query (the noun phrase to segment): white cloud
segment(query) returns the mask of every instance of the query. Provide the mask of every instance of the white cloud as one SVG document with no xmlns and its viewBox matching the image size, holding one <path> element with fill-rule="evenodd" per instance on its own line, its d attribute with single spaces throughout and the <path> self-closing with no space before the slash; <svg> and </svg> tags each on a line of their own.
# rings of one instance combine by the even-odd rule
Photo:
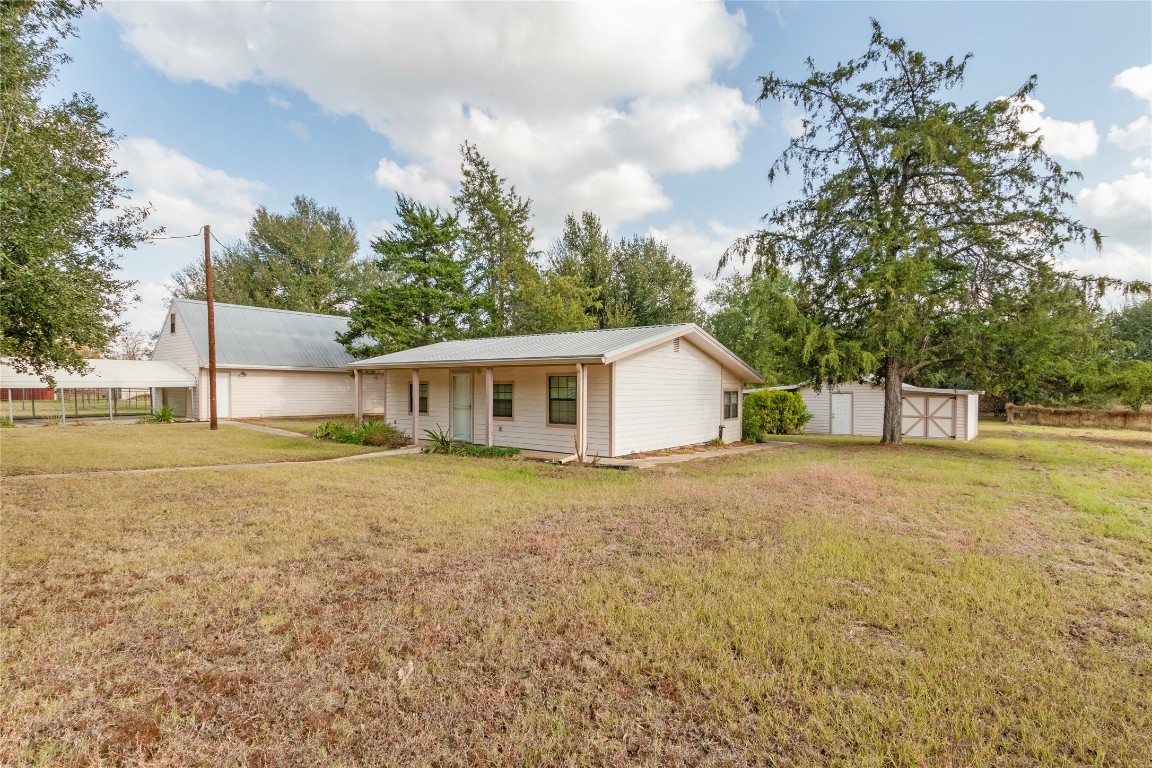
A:
<svg viewBox="0 0 1152 768">
<path fill-rule="evenodd" d="M 447 183 L 439 179 L 429 177 L 425 169 L 416 163 L 403 166 L 385 158 L 381 159 L 374 175 L 377 186 L 403 193 L 425 204 L 446 207 L 450 206 L 453 192 Z"/>
<path fill-rule="evenodd" d="M 438 203 L 458 179 L 459 145 L 467 138 L 534 203 L 542 220 L 555 220 L 586 203 L 569 198 L 603 190 L 608 197 L 590 202 L 606 221 L 624 221 L 668 206 L 658 180 L 662 174 L 725 167 L 739 160 L 743 139 L 760 115 L 737 91 L 714 82 L 712 73 L 741 59 L 749 44 L 743 11 L 729 12 L 721 3 L 538 3 L 534 4 L 362 3 L 111 4 L 107 10 L 121 22 L 123 39 L 153 66 L 173 78 L 199 80 L 224 88 L 250 81 L 298 90 L 330 113 L 358 116 L 387 139 L 394 152 L 380 162 L 376 175 L 379 184 Z"/>
<path fill-rule="evenodd" d="M 119 316 L 119 322 L 128 324 L 135 329 L 149 333 L 160 330 L 171 293 L 171 289 L 168 284 L 150 281 L 139 281 L 134 287 L 134 292 L 140 299 Z"/>
<path fill-rule="evenodd" d="M 1128 150 L 1138 150 L 1145 147 L 1152 146 L 1152 119 L 1147 115 L 1143 115 L 1124 128 L 1114 125 L 1110 127 L 1107 138 L 1109 142 Z"/>
<path fill-rule="evenodd" d="M 664 228 L 650 228 L 647 234 L 667 243 L 672 253 L 690 265 L 698 279 L 711 279 L 716 273 L 721 258 L 726 250 L 739 238 L 750 233 L 750 230 L 731 227 L 717 221 L 711 221 L 702 229 L 690 225 L 674 224 Z M 730 266 L 744 273 L 750 270 L 750 266 L 737 263 Z"/>
<path fill-rule="evenodd" d="M 231 176 L 220 170 L 211 168 L 149 138 L 130 138 L 121 142 L 115 154 L 116 165 L 128 173 L 126 184 L 132 191 L 129 204 L 135 206 L 151 205 L 152 212 L 146 223 L 150 227 L 164 226 L 166 238 L 172 238 L 197 233 L 204 224 L 211 225 L 213 234 L 222 242 L 239 239 L 245 234 L 250 219 L 267 188 L 263 183 Z M 158 263 L 168 272 L 174 272 L 202 254 L 202 239 L 195 237 L 186 239 L 163 239 L 141 245 L 124 255 L 125 266 L 147 263 L 153 270 Z M 146 283 L 136 286 L 143 302 L 128 310 L 122 318 L 141 330 L 151 332 L 159 314 L 157 295 L 164 288 L 158 283 Z"/>
<path fill-rule="evenodd" d="M 1022 101 L 1029 109 L 1020 110 L 1019 118 L 1021 129 L 1028 131 L 1038 131 L 1042 138 L 1045 151 L 1052 155 L 1072 160 L 1080 160 L 1095 154 L 1099 143 L 1099 135 L 1093 121 L 1071 122 L 1043 116 L 1045 108 L 1043 102 L 1025 96 Z"/>
<path fill-rule="evenodd" d="M 1115 181 L 1102 183 L 1082 190 L 1077 197 L 1085 223 L 1098 228 L 1105 237 L 1105 245 L 1101 252 L 1068 258 L 1068 262 L 1077 269 L 1092 274 L 1100 273 L 1120 278 L 1148 280 L 1152 279 L 1152 176 L 1143 170 Z"/>
<path fill-rule="evenodd" d="M 1139 67 L 1134 67 L 1124 70 L 1113 79 L 1112 87 L 1128 90 L 1139 98 L 1152 100 L 1152 64 Z"/>
<path fill-rule="evenodd" d="M 305 124 L 299 121 L 294 120 L 288 122 L 286 125 L 290 132 L 302 141 L 308 141 L 310 138 L 310 134 L 309 130 Z"/>
<path fill-rule="evenodd" d="M 268 93 L 268 103 L 278 108 L 288 110 L 293 108 L 293 104 L 287 99 L 275 93 Z"/>
</svg>

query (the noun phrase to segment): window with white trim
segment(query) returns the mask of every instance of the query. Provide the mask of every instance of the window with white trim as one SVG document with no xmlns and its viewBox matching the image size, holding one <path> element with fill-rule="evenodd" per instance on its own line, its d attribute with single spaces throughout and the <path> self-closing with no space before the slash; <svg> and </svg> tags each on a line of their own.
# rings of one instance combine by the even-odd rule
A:
<svg viewBox="0 0 1152 768">
<path fill-rule="evenodd" d="M 428 414 L 428 383 L 422 381 L 419 385 L 419 412 L 422 414 Z M 409 386 L 408 412 L 412 413 L 413 398 L 412 397 L 413 392 L 411 383 Z"/>
<path fill-rule="evenodd" d="M 493 391 L 492 414 L 494 418 L 513 418 L 513 385 L 510 383 L 495 383 L 493 386 Z"/>
<path fill-rule="evenodd" d="M 550 424 L 567 425 L 575 425 L 577 421 L 577 376 L 548 376 L 549 394 L 549 403 L 548 420 Z"/>
<path fill-rule="evenodd" d="M 723 396 L 723 419 L 735 419 L 739 417 L 739 391 L 724 391 Z"/>
</svg>

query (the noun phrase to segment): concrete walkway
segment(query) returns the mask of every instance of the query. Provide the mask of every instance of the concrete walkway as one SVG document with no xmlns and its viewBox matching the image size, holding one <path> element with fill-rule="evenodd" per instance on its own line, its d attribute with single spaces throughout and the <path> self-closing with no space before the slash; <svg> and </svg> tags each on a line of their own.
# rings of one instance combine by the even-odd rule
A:
<svg viewBox="0 0 1152 768">
<path fill-rule="evenodd" d="M 403 448 L 324 459 L 293 461 L 279 461 L 193 466 L 165 467 L 141 469 L 108 470 L 85 471 L 65 473 L 9 475 L 0 477 L 0 483 L 11 481 L 43 479 L 60 479 L 65 478 L 155 474 L 171 472 L 210 470 L 224 470 L 269 467 L 281 467 L 295 465 L 310 465 L 326 463 L 337 463 L 391 456 L 414 454 L 420 452 L 417 446 L 408 446 Z"/>
<path fill-rule="evenodd" d="M 775 441 L 768 443 L 674 454 L 663 456 L 655 456 L 639 458 L 586 458 L 586 466 L 592 466 L 629 470 L 650 468 L 665 465 L 732 456 L 796 445 L 794 442 Z M 574 455 L 539 451 L 525 450 L 519 455 L 525 459 L 558 463 L 571 463 L 574 459 Z"/>
<path fill-rule="evenodd" d="M 221 424 L 287 437 L 304 438 L 312 439 L 309 435 L 282 429 L 233 420 L 219 420 L 220 425 Z"/>
</svg>

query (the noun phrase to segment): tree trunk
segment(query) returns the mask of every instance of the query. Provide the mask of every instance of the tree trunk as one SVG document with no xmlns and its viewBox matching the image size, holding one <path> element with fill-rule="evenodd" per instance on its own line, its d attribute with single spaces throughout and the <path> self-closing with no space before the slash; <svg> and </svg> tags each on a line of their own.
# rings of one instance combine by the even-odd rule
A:
<svg viewBox="0 0 1152 768">
<path fill-rule="evenodd" d="M 890 355 L 885 362 L 885 379 L 884 383 L 885 391 L 882 440 L 882 444 L 899 445 L 902 441 L 902 376 L 899 365 L 899 361 Z"/>
</svg>

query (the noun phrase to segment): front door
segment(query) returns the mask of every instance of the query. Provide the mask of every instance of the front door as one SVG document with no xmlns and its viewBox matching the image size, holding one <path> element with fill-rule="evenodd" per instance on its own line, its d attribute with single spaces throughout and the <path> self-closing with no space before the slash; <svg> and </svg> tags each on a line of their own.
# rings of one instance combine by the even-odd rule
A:
<svg viewBox="0 0 1152 768">
<path fill-rule="evenodd" d="M 230 380 L 229 373 L 217 371 L 216 376 L 216 394 L 217 414 L 218 418 L 230 418 Z"/>
<path fill-rule="evenodd" d="M 838 434 L 847 435 L 852 434 L 852 393 L 831 393 L 831 434 Z"/>
<path fill-rule="evenodd" d="M 451 378 L 451 435 L 453 440 L 472 442 L 472 377 L 470 373 L 452 373 Z"/>
</svg>

